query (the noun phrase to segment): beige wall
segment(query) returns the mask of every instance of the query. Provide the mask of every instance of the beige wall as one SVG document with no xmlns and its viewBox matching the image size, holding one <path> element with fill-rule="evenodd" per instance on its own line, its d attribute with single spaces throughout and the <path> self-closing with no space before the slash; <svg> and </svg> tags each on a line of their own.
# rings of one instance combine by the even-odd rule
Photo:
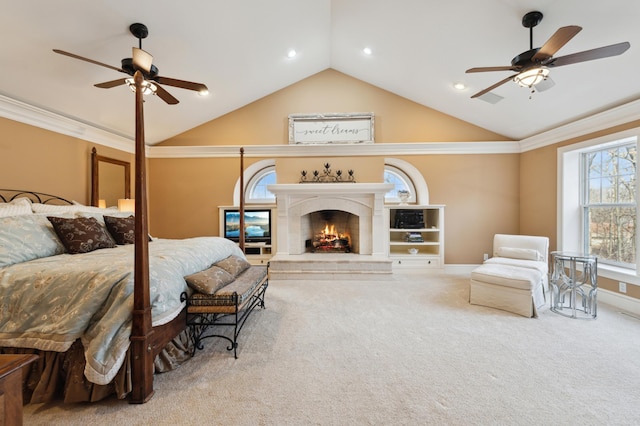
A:
<svg viewBox="0 0 640 426">
<path fill-rule="evenodd" d="M 95 145 L 99 154 L 125 161 L 131 161 L 133 170 L 133 155 L 124 152 L 28 125 L 0 117 L 0 187 L 7 189 L 20 189 L 47 193 L 56 195 L 85 204 L 90 204 L 91 178 L 91 150 Z"/>
<path fill-rule="evenodd" d="M 507 140 L 504 136 L 499 135 L 403 98 L 334 70 L 330 69 L 317 74 L 221 117 L 159 144 L 184 146 L 201 145 L 275 145 L 288 144 L 288 114 L 300 113 L 373 112 L 375 140 L 379 143 L 441 141 L 490 141 Z"/>
<path fill-rule="evenodd" d="M 375 112 L 375 143 L 454 141 L 503 141 L 504 137 L 408 100 L 333 70 L 327 70 L 217 119 L 163 142 L 161 145 L 229 145 L 248 146 L 253 144 L 288 145 L 288 115 L 294 113 L 355 112 Z M 430 155 L 398 157 L 414 165 L 424 176 L 429 187 L 431 204 L 445 204 L 446 233 L 445 263 L 469 264 L 481 262 L 483 253 L 490 253 L 493 233 L 519 233 L 519 154 L 506 155 Z M 151 230 L 159 236 L 179 237 L 203 234 L 218 234 L 217 206 L 233 204 L 232 190 L 239 173 L 237 159 L 150 159 Z M 353 169 L 358 182 L 383 182 L 384 157 L 367 156 L 367 145 L 361 145 L 362 157 L 339 157 L 341 146 L 335 145 L 335 154 L 330 157 L 300 157 L 275 159 L 279 183 L 296 183 L 299 179 L 301 170 L 321 170 L 326 161 L 335 169 Z M 247 166 L 258 159 L 245 159 Z M 180 199 L 176 206 L 171 203 L 174 197 Z M 186 214 L 190 218 L 186 224 L 183 219 Z"/>
<path fill-rule="evenodd" d="M 325 168 L 324 164 L 330 164 L 330 170 L 334 173 L 338 170 L 343 171 L 343 176 L 347 176 L 348 170 L 353 170 L 355 181 L 361 183 L 384 183 L 384 157 L 374 157 L 365 156 L 361 157 L 313 157 L 309 158 L 301 157 L 281 158 L 276 160 L 276 169 L 277 183 L 282 184 L 286 184 L 299 183 L 303 169 L 307 172 L 310 178 L 315 170 L 321 174 Z"/>
</svg>

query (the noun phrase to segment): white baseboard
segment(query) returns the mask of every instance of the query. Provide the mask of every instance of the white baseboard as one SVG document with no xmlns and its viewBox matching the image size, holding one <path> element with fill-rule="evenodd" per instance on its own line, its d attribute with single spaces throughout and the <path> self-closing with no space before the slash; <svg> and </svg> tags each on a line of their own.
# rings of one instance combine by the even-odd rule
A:
<svg viewBox="0 0 640 426">
<path fill-rule="evenodd" d="M 476 268 L 481 265 L 477 264 L 446 264 L 444 267 L 444 272 L 447 274 L 469 274 Z"/>
<path fill-rule="evenodd" d="M 640 299 L 636 299 L 622 294 L 607 290 L 603 289 L 598 289 L 598 301 L 609 305 L 621 310 L 635 315 L 640 317 Z"/>
</svg>

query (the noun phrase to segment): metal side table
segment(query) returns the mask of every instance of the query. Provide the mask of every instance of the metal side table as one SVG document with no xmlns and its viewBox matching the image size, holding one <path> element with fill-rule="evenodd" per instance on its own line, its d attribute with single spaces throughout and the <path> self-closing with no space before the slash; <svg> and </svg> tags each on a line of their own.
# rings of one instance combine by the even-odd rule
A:
<svg viewBox="0 0 640 426">
<path fill-rule="evenodd" d="M 595 319 L 597 315 L 597 256 L 573 252 L 556 251 L 551 253 L 552 271 L 550 282 L 550 308 L 553 312 L 573 318 Z"/>
</svg>

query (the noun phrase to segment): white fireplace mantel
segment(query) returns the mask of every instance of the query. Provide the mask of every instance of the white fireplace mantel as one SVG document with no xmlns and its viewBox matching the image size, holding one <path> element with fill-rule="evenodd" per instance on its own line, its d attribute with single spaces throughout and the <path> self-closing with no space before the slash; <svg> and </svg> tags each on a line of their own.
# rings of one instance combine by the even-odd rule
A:
<svg viewBox="0 0 640 426">
<path fill-rule="evenodd" d="M 385 244 L 384 199 L 385 194 L 394 188 L 394 184 L 372 183 L 301 183 L 299 184 L 280 184 L 268 185 L 267 189 L 276 195 L 277 205 L 277 232 L 276 239 L 277 254 L 290 255 L 304 254 L 305 250 L 302 234 L 302 218 L 312 212 L 328 209 L 332 209 L 346 211 L 359 217 L 359 251 L 361 255 L 385 255 Z"/>
</svg>

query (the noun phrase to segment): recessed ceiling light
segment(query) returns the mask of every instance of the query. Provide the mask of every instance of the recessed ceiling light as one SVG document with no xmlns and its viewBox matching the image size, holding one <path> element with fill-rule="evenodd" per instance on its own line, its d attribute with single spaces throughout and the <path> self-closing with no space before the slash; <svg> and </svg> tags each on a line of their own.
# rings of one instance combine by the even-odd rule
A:
<svg viewBox="0 0 640 426">
<path fill-rule="evenodd" d="M 288 51 L 287 56 L 288 58 L 292 58 L 296 56 L 297 54 L 297 52 L 293 49 L 292 49 Z"/>
<path fill-rule="evenodd" d="M 366 55 L 371 55 L 372 53 L 372 52 L 371 48 L 367 47 L 366 46 L 363 50 L 363 53 Z"/>
<path fill-rule="evenodd" d="M 454 83 L 453 86 L 456 90 L 461 90 L 459 91 L 466 89 L 466 85 L 464 83 L 460 82 L 456 83 Z"/>
</svg>

